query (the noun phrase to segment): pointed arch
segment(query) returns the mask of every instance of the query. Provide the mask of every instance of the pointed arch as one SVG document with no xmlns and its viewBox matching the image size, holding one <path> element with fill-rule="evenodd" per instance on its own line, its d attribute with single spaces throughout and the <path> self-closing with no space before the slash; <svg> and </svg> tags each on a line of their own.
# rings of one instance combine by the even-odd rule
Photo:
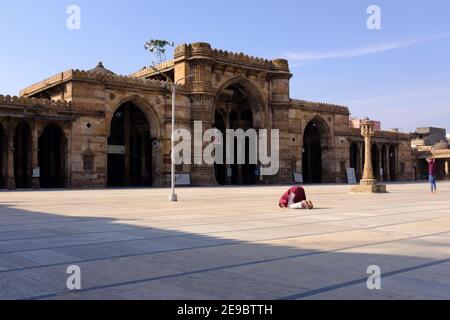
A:
<svg viewBox="0 0 450 320">
<path fill-rule="evenodd" d="M 138 95 L 131 95 L 121 100 L 107 116 L 107 127 L 108 145 L 107 168 L 108 175 L 107 182 L 108 186 L 118 187 L 139 186 L 161 186 L 162 182 L 162 149 L 160 145 L 162 130 L 162 126 L 154 109 L 144 98 Z"/>
<path fill-rule="evenodd" d="M 216 92 L 214 104 L 214 109 L 216 110 L 220 100 L 221 96 L 228 88 L 233 87 L 237 89 L 248 99 L 251 111 L 253 113 L 255 129 L 268 128 L 270 121 L 270 115 L 268 105 L 264 96 L 260 90 L 251 80 L 247 78 L 242 75 L 238 75 L 229 79 L 222 84 Z"/>
<path fill-rule="evenodd" d="M 325 120 L 321 116 L 316 116 L 307 123 L 304 129 L 303 134 L 302 172 L 305 183 L 313 183 L 332 182 L 333 147 L 332 142 L 331 131 Z"/>
<path fill-rule="evenodd" d="M 109 137 L 110 133 L 112 119 L 116 111 L 122 106 L 127 103 L 131 103 L 138 107 L 145 114 L 146 118 L 150 125 L 150 132 L 152 137 L 160 139 L 162 131 L 162 127 L 156 112 L 151 104 L 147 102 L 144 98 L 136 94 L 124 98 L 118 102 L 112 110 L 107 116 L 107 134 Z"/>
<path fill-rule="evenodd" d="M 224 82 L 216 92 L 213 109 L 215 122 L 214 126 L 224 134 L 224 145 L 226 145 L 226 139 L 225 131 L 229 129 L 237 130 L 238 129 L 246 130 L 253 129 L 257 130 L 269 127 L 269 114 L 267 104 L 260 90 L 248 79 L 241 75 L 238 75 Z M 257 184 L 259 179 L 258 174 L 257 165 L 251 163 L 249 154 L 250 148 L 250 141 L 248 138 L 245 142 L 246 164 L 237 164 L 237 157 L 232 163 L 218 164 L 214 165 L 216 180 L 220 184 L 249 185 Z M 237 155 L 237 145 L 235 145 L 235 158 Z"/>
</svg>

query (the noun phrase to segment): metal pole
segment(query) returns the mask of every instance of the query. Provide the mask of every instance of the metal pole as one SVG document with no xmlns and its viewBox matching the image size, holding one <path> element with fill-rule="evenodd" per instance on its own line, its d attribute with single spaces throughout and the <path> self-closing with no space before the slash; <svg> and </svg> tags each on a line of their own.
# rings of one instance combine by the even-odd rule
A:
<svg viewBox="0 0 450 320">
<path fill-rule="evenodd" d="M 174 151 L 175 145 L 175 127 L 176 121 L 175 117 L 176 93 L 176 85 L 173 81 L 172 86 L 172 125 L 171 146 L 171 190 L 170 201 L 173 202 L 177 202 L 177 196 L 175 192 L 175 155 Z"/>
</svg>

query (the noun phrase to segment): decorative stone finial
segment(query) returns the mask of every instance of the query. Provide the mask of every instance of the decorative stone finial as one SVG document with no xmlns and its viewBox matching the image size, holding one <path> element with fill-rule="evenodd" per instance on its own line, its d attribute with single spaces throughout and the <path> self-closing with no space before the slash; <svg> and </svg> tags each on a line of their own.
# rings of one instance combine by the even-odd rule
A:
<svg viewBox="0 0 450 320">
<path fill-rule="evenodd" d="M 100 61 L 95 68 L 92 69 L 87 72 L 89 72 L 99 74 L 114 75 L 115 73 L 110 70 L 106 69 L 101 61 Z"/>
</svg>

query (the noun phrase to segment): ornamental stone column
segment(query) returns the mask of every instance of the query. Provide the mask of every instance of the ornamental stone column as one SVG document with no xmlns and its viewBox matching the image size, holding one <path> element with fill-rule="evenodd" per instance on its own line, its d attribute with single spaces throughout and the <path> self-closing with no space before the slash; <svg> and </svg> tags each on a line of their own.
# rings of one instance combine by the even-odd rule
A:
<svg viewBox="0 0 450 320">
<path fill-rule="evenodd" d="M 384 155 L 385 159 L 385 180 L 383 181 L 388 182 L 390 179 L 390 169 L 389 152 L 389 145 L 386 144 L 385 147 L 385 151 Z"/>
<path fill-rule="evenodd" d="M 366 118 L 361 125 L 361 133 L 365 140 L 365 148 L 364 171 L 363 178 L 360 182 L 360 186 L 353 187 L 351 192 L 358 193 L 386 193 L 386 185 L 378 185 L 373 173 L 372 154 L 372 146 L 371 142 L 372 138 L 375 133 L 374 128 L 374 122 Z"/>
<path fill-rule="evenodd" d="M 15 181 L 14 160 L 14 150 L 15 152 L 14 143 L 14 137 L 15 133 L 12 127 L 13 127 L 11 123 L 9 125 L 8 137 L 7 154 L 7 167 L 6 188 L 9 190 L 14 190 L 16 187 Z"/>
<path fill-rule="evenodd" d="M 64 160 L 66 173 L 65 174 L 65 187 L 68 188 L 72 187 L 72 180 L 71 178 L 72 174 L 72 170 L 71 166 L 72 162 L 72 151 L 71 153 L 72 147 L 71 129 L 71 124 L 67 126 L 66 127 L 64 131 L 65 145 L 65 156 Z M 94 163 L 94 170 L 96 170 L 95 165 Z"/>
<path fill-rule="evenodd" d="M 446 180 L 450 180 L 450 160 L 448 159 L 446 160 L 445 161 L 445 178 Z"/>
<path fill-rule="evenodd" d="M 38 171 L 40 171 L 39 166 L 38 156 L 39 150 L 38 146 L 39 134 L 37 129 L 37 125 L 35 122 L 34 127 L 32 133 L 32 164 L 32 188 L 35 189 L 39 189 L 40 187 L 40 179 L 39 175 L 37 175 Z"/>
</svg>

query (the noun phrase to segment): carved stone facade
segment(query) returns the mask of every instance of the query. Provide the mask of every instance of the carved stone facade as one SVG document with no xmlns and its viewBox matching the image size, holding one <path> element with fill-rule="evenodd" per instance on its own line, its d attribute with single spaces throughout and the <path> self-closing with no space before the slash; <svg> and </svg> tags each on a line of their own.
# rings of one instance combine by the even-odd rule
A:
<svg viewBox="0 0 450 320">
<path fill-rule="evenodd" d="M 168 186 L 171 158 L 170 142 L 171 134 L 171 82 L 177 82 L 176 115 L 178 127 L 194 132 L 194 121 L 202 121 L 204 131 L 210 128 L 227 129 L 280 129 L 280 170 L 277 176 L 259 177 L 257 168 L 247 165 L 212 165 L 200 164 L 177 166 L 177 172 L 189 174 L 193 185 L 244 184 L 294 184 L 294 173 L 302 173 L 306 182 L 347 182 L 346 169 L 354 166 L 358 177 L 362 175 L 363 143 L 359 130 L 350 127 L 348 107 L 291 99 L 289 89 L 290 73 L 288 61 L 283 59 L 269 60 L 213 49 L 207 42 L 177 46 L 173 59 L 155 67 L 144 68 L 128 76 L 119 76 L 108 70 L 101 64 L 89 71 L 71 70 L 56 75 L 22 90 L 20 98 L 0 97 L 1 184 L 6 188 L 50 187 L 91 188 L 113 186 Z M 377 131 L 373 139 L 375 176 L 382 180 L 413 180 L 414 173 L 409 134 Z"/>
</svg>

